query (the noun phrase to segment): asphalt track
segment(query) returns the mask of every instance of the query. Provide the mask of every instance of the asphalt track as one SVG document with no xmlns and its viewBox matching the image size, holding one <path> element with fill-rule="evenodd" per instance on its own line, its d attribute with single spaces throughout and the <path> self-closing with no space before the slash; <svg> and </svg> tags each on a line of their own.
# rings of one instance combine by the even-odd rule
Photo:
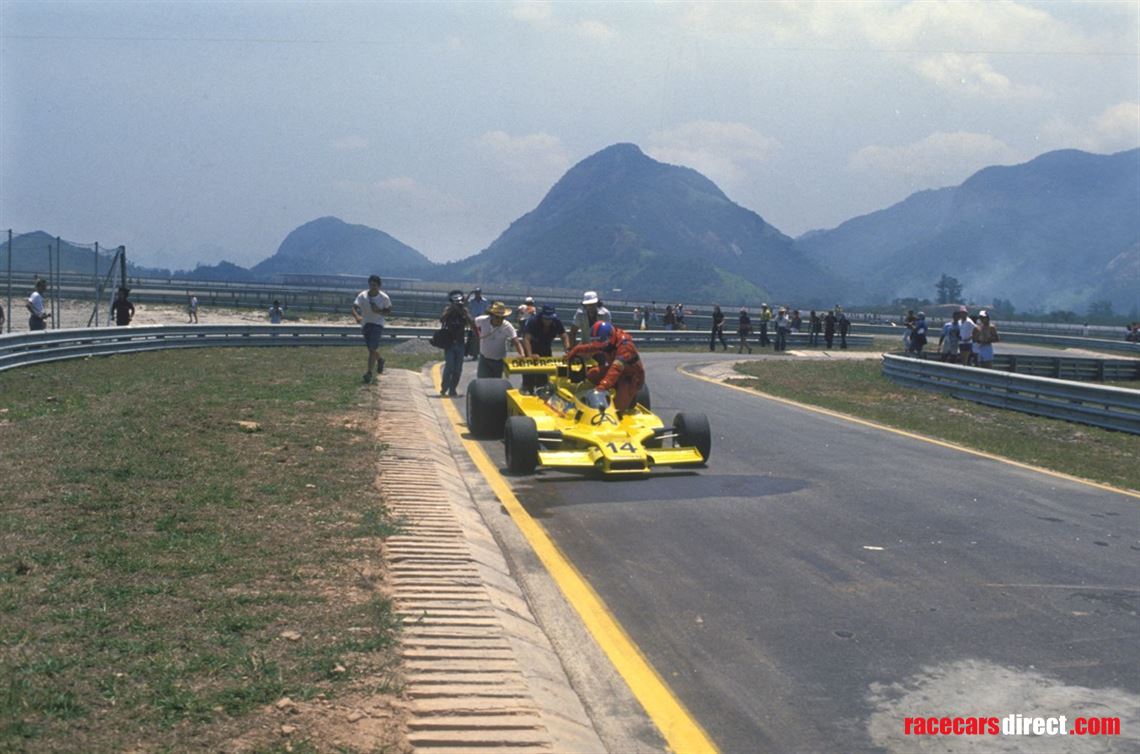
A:
<svg viewBox="0 0 1140 754">
<path fill-rule="evenodd" d="M 1140 751 L 1140 499 L 695 380 L 676 371 L 682 363 L 726 357 L 651 353 L 646 358 L 655 411 L 668 421 L 679 410 L 707 413 L 714 435 L 711 463 L 697 472 L 658 472 L 648 479 L 610 481 L 551 471 L 509 479 L 517 497 L 583 575 L 654 668 L 723 752 L 918 751 L 921 741 L 903 736 L 903 716 L 1107 715 L 1123 717 L 1123 738 L 991 739 L 991 750 Z M 501 442 L 482 443 L 499 468 L 505 467 Z"/>
</svg>

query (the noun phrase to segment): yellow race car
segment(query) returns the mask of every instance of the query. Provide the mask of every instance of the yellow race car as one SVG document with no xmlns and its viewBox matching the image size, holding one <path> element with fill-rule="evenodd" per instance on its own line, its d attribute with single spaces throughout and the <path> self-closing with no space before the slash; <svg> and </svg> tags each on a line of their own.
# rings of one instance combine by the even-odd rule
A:
<svg viewBox="0 0 1140 754">
<path fill-rule="evenodd" d="M 548 381 L 527 395 L 514 388 L 507 379 L 476 379 L 469 384 L 466 399 L 467 427 L 476 438 L 504 438 L 508 470 L 515 474 L 530 474 L 539 466 L 565 469 L 596 470 L 606 474 L 645 474 L 656 466 L 701 466 L 708 462 L 711 449 L 711 432 L 705 414 L 678 413 L 669 426 L 651 411 L 648 387 L 642 387 L 634 407 L 621 413 L 612 406 L 613 391 L 600 391 L 586 379 L 587 363 L 579 357 L 567 363 L 557 357 L 508 357 L 505 362 L 506 374 L 547 375 Z"/>
</svg>

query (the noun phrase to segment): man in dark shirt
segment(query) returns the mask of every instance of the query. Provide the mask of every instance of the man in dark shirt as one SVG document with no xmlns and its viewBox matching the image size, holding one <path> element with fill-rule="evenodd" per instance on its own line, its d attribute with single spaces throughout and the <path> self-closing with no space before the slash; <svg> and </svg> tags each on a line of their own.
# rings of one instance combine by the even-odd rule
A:
<svg viewBox="0 0 1140 754">
<path fill-rule="evenodd" d="M 117 326 L 125 326 L 129 325 L 135 313 L 135 307 L 128 299 L 129 289 L 125 288 L 119 288 L 112 306 L 112 315 Z"/>
<path fill-rule="evenodd" d="M 544 305 L 538 314 L 529 318 L 523 330 L 523 343 L 526 356 L 552 356 L 552 345 L 555 339 L 561 339 L 564 352 L 570 349 L 570 337 L 552 305 Z M 523 374 L 523 393 L 531 393 L 536 388 L 548 382 L 548 375 L 540 375 Z"/>
</svg>

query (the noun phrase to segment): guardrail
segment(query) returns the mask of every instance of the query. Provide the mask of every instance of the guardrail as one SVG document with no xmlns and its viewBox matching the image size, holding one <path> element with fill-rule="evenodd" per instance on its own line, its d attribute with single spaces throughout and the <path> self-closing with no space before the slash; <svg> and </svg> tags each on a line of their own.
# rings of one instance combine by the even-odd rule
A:
<svg viewBox="0 0 1140 754">
<path fill-rule="evenodd" d="M 303 325 L 289 324 L 271 325 L 237 324 L 233 325 L 177 325 L 67 329 L 0 335 L 0 371 L 20 366 L 86 357 L 179 348 L 240 347 L 361 346 L 360 328 L 354 325 Z M 707 345 L 709 336 L 705 331 L 635 331 L 635 340 L 641 348 L 666 348 L 681 345 Z M 385 328 L 383 340 L 390 344 L 417 339 L 427 341 L 435 331 L 434 327 L 389 326 Z M 869 336 L 848 336 L 849 345 L 870 345 L 872 340 Z M 806 347 L 807 335 L 789 337 L 789 346 Z"/>
<path fill-rule="evenodd" d="M 934 390 L 995 407 L 1075 422 L 1140 435 L 1140 390 L 1089 384 L 957 365 L 884 353 L 882 364 L 883 375 L 895 382 L 910 386 Z"/>
<path fill-rule="evenodd" d="M 1032 333 L 1001 328 L 1000 335 L 1003 342 L 1040 346 L 1060 349 L 1073 348 L 1095 351 L 1132 354 L 1140 358 L 1140 343 L 1124 341 L 1122 334 L 1120 339 L 1114 340 L 1100 338 Z M 860 331 L 886 336 L 897 337 L 900 343 L 906 328 L 898 326 L 870 324 L 859 326 Z M 927 346 L 936 351 L 939 337 L 937 329 L 930 327 Z"/>
<path fill-rule="evenodd" d="M 1084 357 L 1033 355 L 1022 354 L 996 354 L 993 360 L 993 370 L 1067 380 L 1093 382 L 1140 380 L 1140 359 L 1111 359 Z M 924 352 L 921 357 L 928 361 L 940 361 L 938 353 Z"/>
</svg>

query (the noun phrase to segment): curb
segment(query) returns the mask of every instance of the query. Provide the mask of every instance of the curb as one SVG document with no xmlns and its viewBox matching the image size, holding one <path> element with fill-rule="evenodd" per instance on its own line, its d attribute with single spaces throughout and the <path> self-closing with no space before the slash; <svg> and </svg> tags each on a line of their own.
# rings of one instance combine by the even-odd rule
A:
<svg viewBox="0 0 1140 754">
<path fill-rule="evenodd" d="M 393 515 L 400 521 L 403 533 L 387 538 L 383 550 L 397 612 L 402 618 L 401 640 L 408 704 L 408 742 L 419 752 L 532 752 L 602 752 L 607 751 L 567 678 L 560 661 L 513 576 L 500 547 L 481 517 L 418 374 L 394 369 L 380 381 L 381 407 L 377 425 L 389 449 L 381 456 L 377 483 Z"/>
</svg>

